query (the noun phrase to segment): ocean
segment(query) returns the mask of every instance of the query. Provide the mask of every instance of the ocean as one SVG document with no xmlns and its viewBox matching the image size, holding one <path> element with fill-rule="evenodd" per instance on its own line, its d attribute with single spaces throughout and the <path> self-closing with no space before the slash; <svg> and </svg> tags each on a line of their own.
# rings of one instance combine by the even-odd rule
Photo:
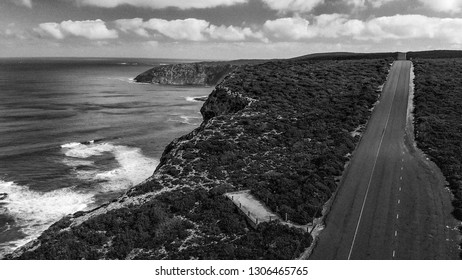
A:
<svg viewBox="0 0 462 280">
<path fill-rule="evenodd" d="M 115 198 L 132 186 L 141 182 L 152 174 L 166 145 L 175 138 L 190 132 L 201 124 L 200 108 L 203 102 L 197 102 L 192 98 L 207 96 L 213 88 L 199 87 L 181 87 L 134 83 L 132 78 L 155 65 L 180 62 L 171 60 L 141 59 L 55 59 L 0 59 L 0 257 L 37 237 L 52 224 L 64 216 L 80 210 L 89 210 Z"/>
</svg>

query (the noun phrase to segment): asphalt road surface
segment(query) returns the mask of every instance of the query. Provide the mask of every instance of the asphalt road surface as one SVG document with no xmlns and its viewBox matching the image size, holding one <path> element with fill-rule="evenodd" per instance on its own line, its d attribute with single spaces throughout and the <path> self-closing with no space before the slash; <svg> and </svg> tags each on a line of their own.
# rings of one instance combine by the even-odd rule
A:
<svg viewBox="0 0 462 280">
<path fill-rule="evenodd" d="M 325 221 L 326 227 L 321 233 L 310 259 L 457 259 L 457 230 L 454 230 L 455 222 L 451 215 L 450 194 L 444 187 L 444 178 L 434 164 L 426 159 L 424 155 L 414 147 L 412 127 L 408 121 L 408 105 L 411 61 L 396 61 L 392 67 L 379 103 L 374 110 L 365 132 L 341 181 L 338 192 Z"/>
</svg>

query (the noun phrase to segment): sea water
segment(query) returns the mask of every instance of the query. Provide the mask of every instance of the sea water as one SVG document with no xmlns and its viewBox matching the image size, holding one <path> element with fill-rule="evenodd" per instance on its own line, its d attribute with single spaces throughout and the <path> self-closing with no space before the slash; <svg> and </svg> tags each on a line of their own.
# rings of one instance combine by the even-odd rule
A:
<svg viewBox="0 0 462 280">
<path fill-rule="evenodd" d="M 178 61 L 138 59 L 0 59 L 0 256 L 37 237 L 53 223 L 66 215 L 83 210 L 88 210 L 115 198 L 131 187 L 143 181 L 153 173 L 165 146 L 173 139 L 191 131 L 201 123 L 202 119 L 199 111 L 202 103 L 192 98 L 208 95 L 212 89 L 203 87 L 178 87 L 136 83 L 132 81 L 136 75 L 156 65 L 174 63 Z"/>
</svg>

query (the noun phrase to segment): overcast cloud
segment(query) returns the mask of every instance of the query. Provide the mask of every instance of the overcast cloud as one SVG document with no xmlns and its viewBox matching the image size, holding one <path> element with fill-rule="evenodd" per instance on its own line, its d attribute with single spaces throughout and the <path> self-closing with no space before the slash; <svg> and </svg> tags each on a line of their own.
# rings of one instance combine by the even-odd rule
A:
<svg viewBox="0 0 462 280">
<path fill-rule="evenodd" d="M 0 2 L 0 46 L 3 51 L 1 56 L 49 56 L 57 53 L 61 55 L 114 56 L 187 58 L 211 58 L 216 59 L 290 57 L 314 52 L 341 51 L 369 52 L 376 51 L 399 51 L 433 49 L 462 49 L 462 1 L 454 0 L 241 0 L 58 0 L 7 0 Z"/>
</svg>

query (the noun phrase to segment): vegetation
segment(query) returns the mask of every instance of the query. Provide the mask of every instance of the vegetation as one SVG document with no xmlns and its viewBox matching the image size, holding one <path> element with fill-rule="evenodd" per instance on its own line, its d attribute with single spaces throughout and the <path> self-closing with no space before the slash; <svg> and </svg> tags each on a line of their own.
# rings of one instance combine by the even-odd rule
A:
<svg viewBox="0 0 462 280">
<path fill-rule="evenodd" d="M 89 218 L 79 226 L 68 226 L 78 217 L 85 217 L 86 213 L 79 213 L 54 225 L 39 238 L 40 246 L 19 256 L 24 259 L 123 259 L 127 258 L 148 259 L 291 259 L 298 257 L 311 243 L 311 236 L 305 231 L 276 223 L 262 223 L 255 229 L 250 227 L 246 219 L 233 204 L 222 195 L 226 192 L 247 189 L 279 215 L 299 224 L 309 223 L 320 214 L 319 208 L 331 197 L 337 186 L 335 180 L 342 172 L 345 164 L 360 138 L 350 135 L 358 127 L 365 124 L 380 93 L 377 89 L 385 81 L 390 61 L 386 59 L 371 60 L 318 61 L 274 61 L 259 65 L 243 66 L 220 83 L 205 103 L 201 111 L 205 119 L 200 127 L 168 145 L 154 174 L 147 182 L 133 188 L 116 202 L 106 213 Z"/>
<path fill-rule="evenodd" d="M 298 257 L 311 241 L 311 236 L 299 230 L 291 229 L 276 223 L 266 224 L 254 231 L 250 232 L 242 215 L 238 213 L 232 203 L 219 194 L 202 190 L 194 192 L 184 190 L 187 192 L 178 192 L 165 195 L 140 206 L 117 209 L 89 220 L 79 226 L 64 230 L 69 224 L 69 218 L 62 220 L 54 225 L 38 239 L 43 244 L 34 251 L 28 251 L 21 255 L 19 259 L 123 259 L 136 257 L 138 259 L 257 259 L 292 259 Z M 196 228 L 200 222 L 201 230 Z"/>
<path fill-rule="evenodd" d="M 363 53 L 341 52 L 331 52 L 329 53 L 319 53 L 311 54 L 293 58 L 293 60 L 349 60 L 370 59 L 388 59 L 390 58 L 397 59 L 399 53 Z"/>
<path fill-rule="evenodd" d="M 407 53 L 407 58 L 410 59 L 429 59 L 456 58 L 462 58 L 462 51 L 456 50 L 435 50 L 431 51 L 410 52 Z"/>
<path fill-rule="evenodd" d="M 199 86 L 213 85 L 217 84 L 221 79 L 235 69 L 237 66 L 229 64 L 221 64 L 201 62 L 199 63 L 191 63 L 167 65 L 160 65 L 142 73 L 135 78 L 135 81 L 147 83 L 155 83 L 171 85 L 201 85 Z"/>
<path fill-rule="evenodd" d="M 206 170 L 210 180 L 224 180 L 236 189 L 250 189 L 254 195 L 283 217 L 287 214 L 289 219 L 296 223 L 305 224 L 321 214 L 319 209 L 331 196 L 336 189 L 335 177 L 340 176 L 347 159 L 346 155 L 352 152 L 359 139 L 349 133 L 366 122 L 370 114 L 369 110 L 378 97 L 377 87 L 385 81 L 388 64 L 386 60 L 322 62 L 272 62 L 257 66 L 249 66 L 235 73 L 232 78 L 220 85 L 228 91 L 244 93 L 246 97 L 257 101 L 245 109 L 241 102 L 234 101 L 227 108 L 240 113 L 235 114 L 219 115 L 207 123 L 207 127 L 201 127 L 199 135 L 179 148 L 188 160 L 182 163 L 189 168 L 180 173 L 180 177 L 187 177 L 191 170 Z M 220 96 L 215 101 L 223 105 L 226 93 L 218 88 L 201 110 L 206 119 L 216 115 L 217 107 L 214 103 L 215 96 Z M 201 160 L 189 161 L 196 158 Z"/>
<path fill-rule="evenodd" d="M 415 70 L 415 95 L 414 99 L 415 107 L 415 126 L 416 138 L 419 148 L 423 150 L 441 169 L 447 180 L 454 196 L 453 205 L 454 209 L 453 214 L 456 219 L 462 221 L 462 111 L 462 59 L 419 59 L 414 61 Z"/>
</svg>

